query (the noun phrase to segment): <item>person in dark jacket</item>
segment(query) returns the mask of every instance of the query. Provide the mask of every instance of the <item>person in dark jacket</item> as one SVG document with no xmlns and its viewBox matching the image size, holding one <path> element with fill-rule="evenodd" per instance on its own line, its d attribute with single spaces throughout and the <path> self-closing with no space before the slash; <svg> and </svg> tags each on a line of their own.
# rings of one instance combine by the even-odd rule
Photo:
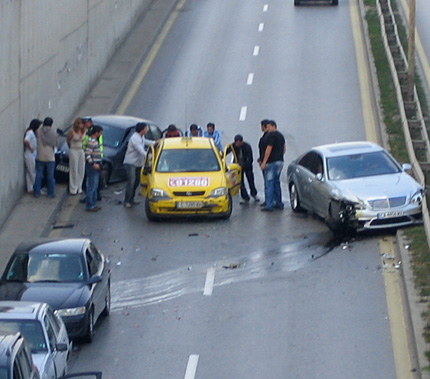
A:
<svg viewBox="0 0 430 379">
<path fill-rule="evenodd" d="M 239 204 L 248 204 L 250 200 L 250 197 L 246 188 L 245 183 L 245 176 L 246 176 L 250 190 L 251 195 L 254 199 L 255 202 L 259 202 L 259 199 L 257 195 L 257 192 L 254 181 L 253 166 L 252 167 L 253 159 L 253 155 L 251 146 L 247 143 L 243 141 L 243 136 L 239 134 L 234 137 L 234 144 L 232 145 L 238 158 L 240 164 L 242 168 L 242 172 L 241 193 L 242 200 Z"/>
</svg>

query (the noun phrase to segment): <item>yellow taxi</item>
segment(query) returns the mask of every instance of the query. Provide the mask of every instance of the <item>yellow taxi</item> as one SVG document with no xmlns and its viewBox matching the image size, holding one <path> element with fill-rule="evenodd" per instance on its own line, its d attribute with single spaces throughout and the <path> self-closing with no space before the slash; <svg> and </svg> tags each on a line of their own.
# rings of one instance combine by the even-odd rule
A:
<svg viewBox="0 0 430 379">
<path fill-rule="evenodd" d="M 213 216 L 228 219 L 232 212 L 232 197 L 239 193 L 242 177 L 242 171 L 231 145 L 227 146 L 221 155 L 212 138 L 198 137 L 173 137 L 159 140 L 156 145 L 148 147 L 145 163 L 141 173 L 141 192 L 145 198 L 145 211 L 149 220 L 155 220 L 162 217 L 181 216 Z"/>
</svg>

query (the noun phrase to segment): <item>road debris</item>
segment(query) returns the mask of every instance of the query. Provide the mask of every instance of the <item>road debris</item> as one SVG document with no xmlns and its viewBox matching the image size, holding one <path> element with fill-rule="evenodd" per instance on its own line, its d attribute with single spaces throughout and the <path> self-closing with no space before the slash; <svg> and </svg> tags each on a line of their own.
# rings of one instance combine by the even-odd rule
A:
<svg viewBox="0 0 430 379">
<path fill-rule="evenodd" d="M 74 224 L 66 224 L 62 225 L 53 225 L 52 228 L 53 229 L 71 228 L 75 227 L 74 226 Z"/>
</svg>

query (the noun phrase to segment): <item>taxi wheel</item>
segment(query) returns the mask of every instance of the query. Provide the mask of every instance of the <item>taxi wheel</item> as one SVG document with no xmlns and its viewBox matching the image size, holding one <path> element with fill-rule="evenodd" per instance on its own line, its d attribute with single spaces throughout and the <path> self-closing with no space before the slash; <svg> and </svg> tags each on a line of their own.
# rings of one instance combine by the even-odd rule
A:
<svg viewBox="0 0 430 379">
<path fill-rule="evenodd" d="M 223 214 L 221 218 L 224 219 L 229 219 L 232 213 L 233 206 L 233 202 L 231 197 L 229 193 L 228 198 L 228 207 L 227 212 Z"/>
<path fill-rule="evenodd" d="M 147 197 L 145 200 L 145 212 L 147 217 L 149 221 L 156 221 L 159 219 L 151 212 L 149 204 L 149 201 Z"/>
</svg>

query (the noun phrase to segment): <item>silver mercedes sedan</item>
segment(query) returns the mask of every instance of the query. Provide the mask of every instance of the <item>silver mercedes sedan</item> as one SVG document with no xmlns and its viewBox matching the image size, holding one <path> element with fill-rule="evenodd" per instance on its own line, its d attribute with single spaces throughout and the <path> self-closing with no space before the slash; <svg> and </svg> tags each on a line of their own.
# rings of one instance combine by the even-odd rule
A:
<svg viewBox="0 0 430 379">
<path fill-rule="evenodd" d="M 370 229 L 395 228 L 414 224 L 422 222 L 422 200 L 424 193 L 422 186 L 413 179 L 406 171 L 412 169 L 409 164 L 400 165 L 388 152 L 378 145 L 370 142 L 348 142 L 320 146 L 313 148 L 289 164 L 287 172 L 291 207 L 294 212 L 307 211 L 313 213 L 321 217 L 334 232 L 339 232 L 351 230 L 360 231 Z"/>
</svg>

